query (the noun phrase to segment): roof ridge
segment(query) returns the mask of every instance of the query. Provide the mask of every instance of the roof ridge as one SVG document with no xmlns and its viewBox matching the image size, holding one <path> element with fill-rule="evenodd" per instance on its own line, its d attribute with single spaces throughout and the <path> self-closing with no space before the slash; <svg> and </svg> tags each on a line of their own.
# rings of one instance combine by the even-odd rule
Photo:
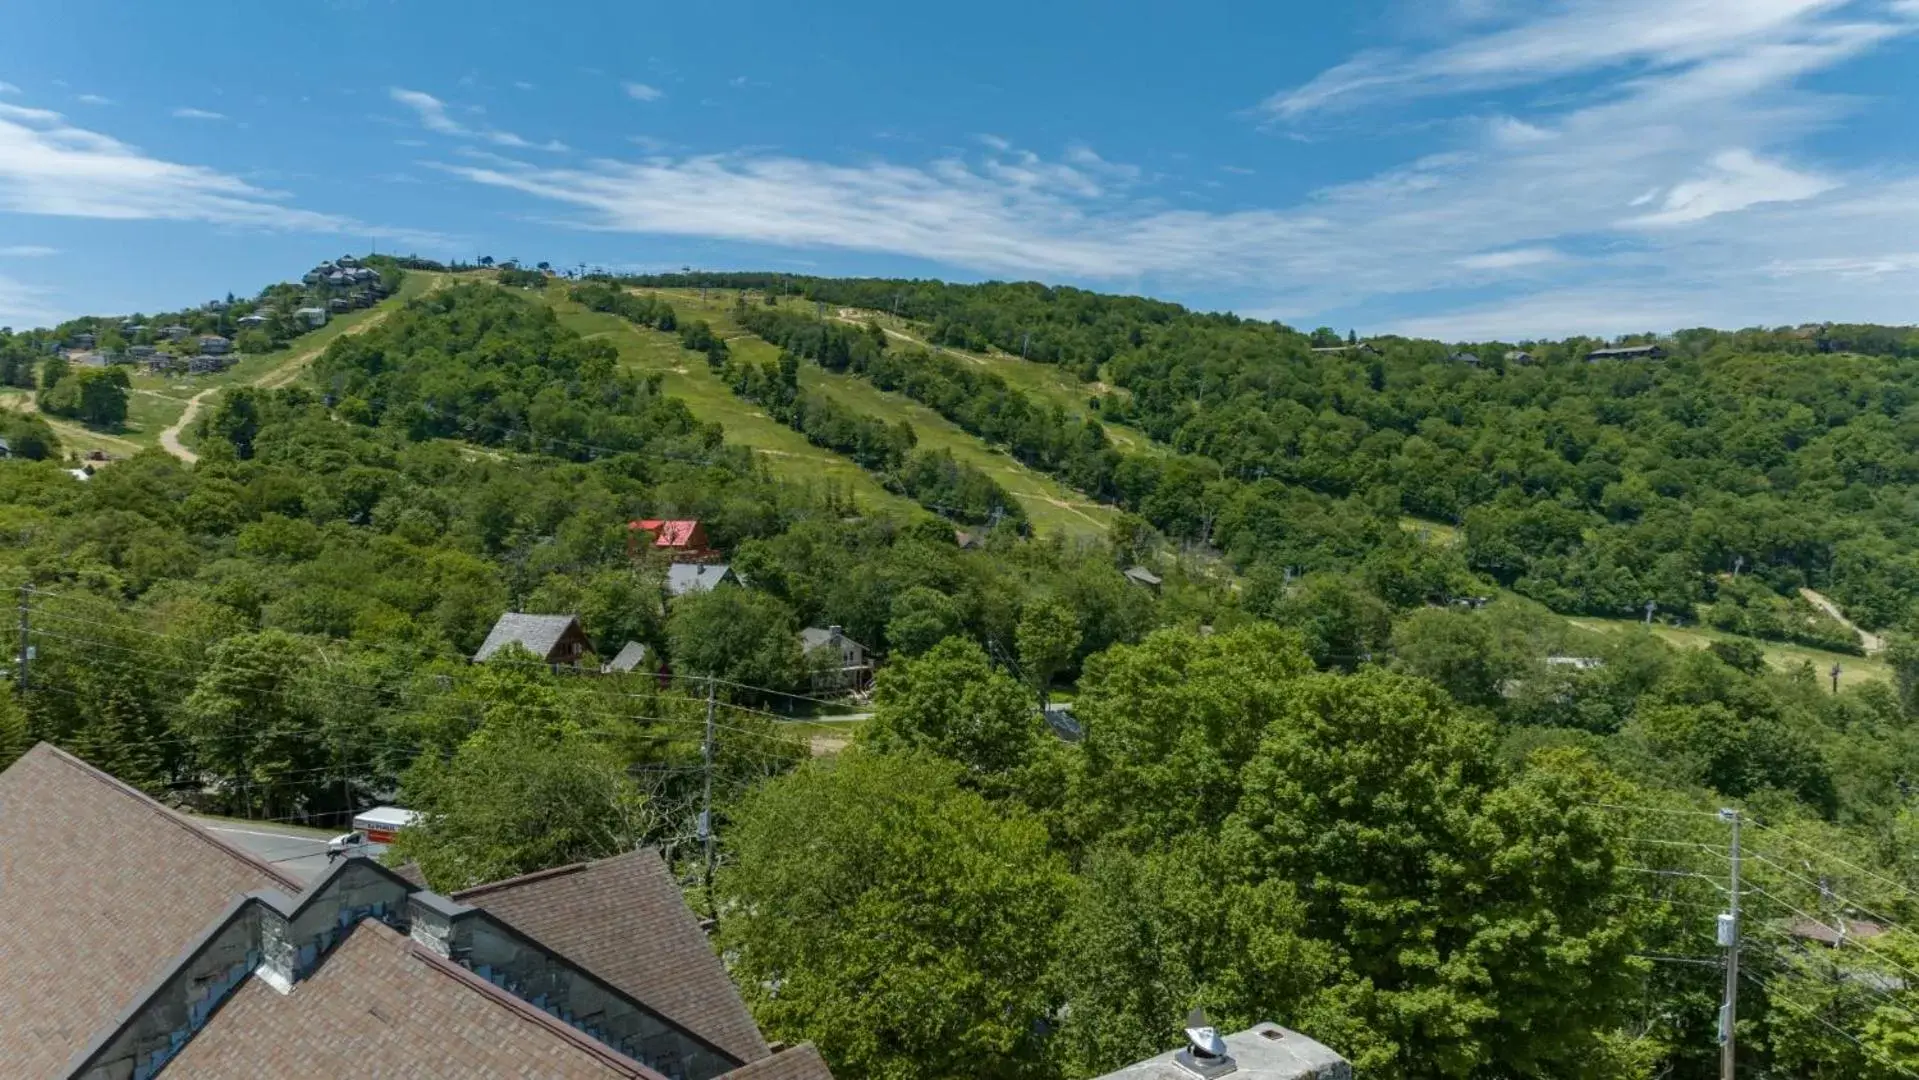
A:
<svg viewBox="0 0 1919 1080">
<path fill-rule="evenodd" d="M 58 761 L 129 799 L 139 806 L 222 853 L 266 875 L 275 882 L 298 894 L 303 888 L 302 882 L 262 859 L 237 847 L 230 845 L 171 810 L 138 789 L 93 766 L 50 742 L 42 741 L 29 754 L 43 748 Z"/>
<path fill-rule="evenodd" d="M 645 852 L 655 852 L 653 847 L 640 847 L 614 855 L 541 870 L 482 884 L 463 890 L 447 894 L 450 898 L 464 902 L 467 897 L 486 895 L 505 889 L 547 880 L 582 872 Z"/>
<path fill-rule="evenodd" d="M 668 1080 L 664 1075 L 640 1062 L 625 1055 L 449 959 L 373 920 L 369 920 L 400 940 L 408 952 L 442 974 L 459 982 L 504 1008 L 558 1035 L 573 1045 L 637 1080 Z"/>
</svg>

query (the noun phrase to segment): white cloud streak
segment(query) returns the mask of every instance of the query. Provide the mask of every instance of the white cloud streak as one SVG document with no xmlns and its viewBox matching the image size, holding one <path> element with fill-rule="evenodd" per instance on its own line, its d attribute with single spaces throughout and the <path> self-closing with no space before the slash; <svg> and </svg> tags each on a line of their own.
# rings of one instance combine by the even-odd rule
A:
<svg viewBox="0 0 1919 1080">
<path fill-rule="evenodd" d="M 105 134 L 77 126 L 57 112 L 0 103 L 0 212 L 118 220 L 196 221 L 223 226 L 365 236 L 370 232 L 429 247 L 443 246 L 441 238 L 409 230 L 378 228 L 348 217 L 301 209 L 287 204 L 287 194 L 263 189 L 236 177 L 205 166 L 178 163 L 155 157 Z"/>
<path fill-rule="evenodd" d="M 1262 105 L 1270 114 L 1288 119 L 1331 108 L 1351 107 L 1386 97 L 1408 97 L 1516 85 L 1627 64 L 1665 69 L 1722 56 L 1802 32 L 1811 17 L 1845 5 L 1848 0 L 1559 0 L 1545 15 L 1414 58 L 1381 49 L 1365 52 L 1293 90 L 1276 93 Z"/>
<path fill-rule="evenodd" d="M 1459 117 L 1454 143 L 1442 152 L 1284 204 L 1221 213 L 1179 207 L 1142 172 L 1078 145 L 1045 159 L 995 136 L 975 136 L 976 149 L 925 162 L 832 162 L 765 152 L 600 160 L 560 169 L 498 155 L 438 165 L 452 174 L 568 207 L 580 228 L 912 256 L 977 271 L 1234 296 L 1262 313 L 1307 323 L 1324 314 L 1362 325 L 1463 339 L 1834 319 L 1911 320 L 1909 298 L 1919 278 L 1913 252 L 1885 238 L 1919 235 L 1919 176 L 1888 167 L 1794 160 L 1804 138 L 1837 122 L 1851 104 L 1799 88 L 1804 77 L 1833 70 L 1918 28 L 1881 6 L 1856 11 L 1839 0 L 1562 0 L 1530 22 L 1503 26 L 1419 57 L 1359 57 L 1377 86 L 1336 90 L 1342 105 L 1387 95 L 1552 82 L 1567 72 L 1622 69 L 1606 87 L 1574 97 L 1550 96 L 1523 116 Z"/>
<path fill-rule="evenodd" d="M 89 93 L 84 93 L 77 96 L 76 100 L 83 104 L 98 106 L 104 106 L 116 104 L 113 100 L 101 95 Z"/>
<path fill-rule="evenodd" d="M 0 327 L 20 328 L 53 324 L 61 320 L 61 316 L 54 306 L 48 290 L 20 282 L 0 274 Z"/>
<path fill-rule="evenodd" d="M 514 149 L 536 149 L 552 152 L 564 152 L 570 148 L 558 139 L 540 143 L 534 143 L 512 132 L 486 127 L 472 127 L 453 118 L 443 100 L 425 92 L 396 87 L 389 90 L 391 99 L 413 111 L 423 127 L 430 131 L 454 137 L 479 139 L 496 145 Z"/>
<path fill-rule="evenodd" d="M 9 246 L 0 246 L 0 258 L 25 258 L 46 257 L 59 254 L 59 249 L 48 246 L 36 245 L 11 245 Z"/>
<path fill-rule="evenodd" d="M 626 94 L 632 99 L 644 102 L 651 102 L 659 100 L 665 96 L 664 92 L 648 84 L 632 81 L 628 81 L 622 84 Z"/>
<path fill-rule="evenodd" d="M 0 93 L 9 94 L 18 94 L 21 92 L 19 87 L 9 82 L 0 81 Z"/>
<path fill-rule="evenodd" d="M 221 121 L 227 119 L 225 115 L 217 112 L 191 107 L 177 107 L 171 111 L 170 116 L 179 119 L 210 121 Z"/>
</svg>

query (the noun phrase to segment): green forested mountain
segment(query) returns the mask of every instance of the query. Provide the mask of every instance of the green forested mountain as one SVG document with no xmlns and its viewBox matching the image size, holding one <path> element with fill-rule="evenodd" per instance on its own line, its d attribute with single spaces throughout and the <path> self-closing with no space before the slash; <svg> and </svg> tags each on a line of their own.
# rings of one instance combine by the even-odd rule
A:
<svg viewBox="0 0 1919 1080">
<path fill-rule="evenodd" d="M 1910 502 L 1919 473 L 1919 397 L 1919 333 L 1899 328 L 1830 326 L 1778 331 L 1683 331 L 1664 344 L 1666 360 L 1584 362 L 1596 341 L 1446 344 L 1386 337 L 1347 350 L 1338 336 L 1065 288 L 727 275 L 711 283 L 778 290 L 870 313 L 896 310 L 927 328 L 928 340 L 961 348 L 993 348 L 1061 366 L 1087 380 L 1084 411 L 1064 416 L 951 355 L 882 361 L 854 346 L 805 340 L 795 314 L 756 314 L 764 337 L 776 321 L 822 364 L 849 366 L 938 407 L 1028 461 L 1139 514 L 1170 539 L 1211 542 L 1245 567 L 1349 568 L 1378 547 L 1378 537 L 1354 537 L 1401 513 L 1464 527 L 1470 567 L 1561 612 L 1631 616 L 1646 606 L 1768 636 L 1844 639 L 1807 607 L 1787 609 L 1801 586 L 1825 591 L 1866 627 L 1894 627 L 1910 616 L 1919 588 Z M 1180 453 L 1169 458 L 1120 455 L 1086 423 L 1103 418 L 1136 424 Z M 690 283 L 677 277 L 639 280 L 642 285 Z"/>
<path fill-rule="evenodd" d="M 15 587 L 32 655 L 0 710 L 0 761 L 36 737 L 56 740 L 140 787 L 214 812 L 317 823 L 394 794 L 426 816 L 397 848 L 443 889 L 657 842 L 680 862 L 762 1024 L 777 1038 L 817 1040 L 840 1077 L 1083 1077 L 1153 1054 L 1195 1004 L 1227 1026 L 1277 1019 L 1337 1048 L 1369 1079 L 1717 1076 L 1715 926 L 1729 867 L 1727 807 L 1745 816 L 1741 1064 L 1774 1076 L 1886 1080 L 1919 1072 L 1919 803 L 1919 653 L 1908 644 L 1919 562 L 1905 511 L 1914 479 L 1908 334 L 1878 327 L 1674 335 L 1665 360 L 1585 362 L 1592 343 L 1369 343 L 1070 289 L 746 276 L 557 284 L 518 270 L 426 293 L 369 331 L 336 339 L 295 386 L 225 389 L 201 415 L 196 465 L 150 450 L 77 479 L 54 460 L 0 461 L 0 580 Z M 596 335 L 581 337 L 553 313 L 565 298 L 661 335 L 678 360 L 914 501 L 881 505 L 755 452 Z M 995 479 L 920 447 L 915 431 L 802 387 L 804 364 L 912 398 L 987 445 L 1127 512 L 1097 543 L 1032 529 Z M 638 641 L 665 669 L 600 675 L 553 671 L 526 653 L 466 662 L 504 611 L 578 614 L 598 660 Z M 631 541 L 629 520 L 695 517 L 744 585 L 666 599 L 666 561 Z M 800 646 L 802 627 L 837 627 L 883 661 L 871 703 L 828 705 L 834 671 Z M 769 364 L 687 312 L 679 287 L 740 289 L 729 323 L 782 350 Z M 710 894 L 691 844 L 711 729 L 721 858 Z M 1084 380 L 1070 408 L 1006 377 L 1020 352 Z M 1686 650 L 1625 621 L 1651 602 L 1711 648 Z M 1890 641 L 1878 656 L 1824 609 L 1825 598 Z M 1106 427 L 1123 421 L 1159 445 L 1125 448 Z M 1041 719 L 1047 699 L 1070 699 L 1073 723 Z"/>
</svg>

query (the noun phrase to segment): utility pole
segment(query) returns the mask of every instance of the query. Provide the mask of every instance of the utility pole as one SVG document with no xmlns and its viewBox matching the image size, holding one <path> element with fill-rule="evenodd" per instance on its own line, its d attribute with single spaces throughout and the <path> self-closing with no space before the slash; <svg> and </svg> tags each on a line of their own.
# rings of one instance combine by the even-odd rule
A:
<svg viewBox="0 0 1919 1080">
<path fill-rule="evenodd" d="M 710 917 L 717 918 L 717 911 L 713 891 L 715 852 L 711 802 L 714 762 L 716 687 L 714 678 L 709 675 L 703 743 L 703 787 L 702 806 L 697 830 L 703 845 L 703 882 Z"/>
<path fill-rule="evenodd" d="M 30 583 L 23 583 L 19 589 L 18 612 L 18 623 L 19 641 L 18 645 L 16 686 L 17 692 L 24 694 L 29 688 L 29 662 L 31 658 L 30 631 L 30 617 L 32 589 Z"/>
<path fill-rule="evenodd" d="M 1830 674 L 1832 685 L 1832 693 L 1836 695 L 1839 691 L 1839 684 L 1842 673 L 1842 665 L 1835 661 L 1830 670 Z"/>
<path fill-rule="evenodd" d="M 1719 1021 L 1719 1032 L 1722 1049 L 1721 1080 L 1735 1080 L 1737 998 L 1738 991 L 1740 935 L 1741 856 L 1740 837 L 1742 817 L 1737 809 L 1721 809 L 1719 817 L 1730 824 L 1730 912 L 1719 917 L 1719 941 L 1726 949 L 1724 1000 Z"/>
</svg>

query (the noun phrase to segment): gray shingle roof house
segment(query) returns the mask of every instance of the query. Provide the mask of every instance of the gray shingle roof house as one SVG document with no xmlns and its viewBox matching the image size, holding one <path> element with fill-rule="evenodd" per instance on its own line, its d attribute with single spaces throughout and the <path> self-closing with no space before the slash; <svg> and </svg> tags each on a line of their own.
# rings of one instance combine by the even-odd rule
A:
<svg viewBox="0 0 1919 1080">
<path fill-rule="evenodd" d="M 323 1076 L 535 1076 L 565 1080 L 753 1079 L 829 1080 L 830 1073 L 810 1045 L 774 1053 L 757 1029 L 657 853 L 648 849 L 514 878 L 447 896 L 363 857 L 344 858 L 311 883 L 227 845 L 210 832 L 47 744 L 42 743 L 0 774 L 0 847 L 8 860 L 0 882 L 0 1056 L 6 1076 L 120 1080 L 132 1076 L 205 1080 Z"/>
<path fill-rule="evenodd" d="M 1536 359 L 1530 352 L 1515 349 L 1504 353 L 1504 359 L 1508 364 L 1526 365 L 1534 363 Z"/>
<path fill-rule="evenodd" d="M 1607 360 L 1627 360 L 1636 359 L 1657 360 L 1665 358 L 1667 354 L 1663 347 L 1653 344 L 1643 345 L 1596 349 L 1588 353 L 1585 359 L 1589 362 L 1597 362 Z"/>
<path fill-rule="evenodd" d="M 1125 577 L 1133 583 L 1156 591 L 1163 583 L 1163 579 L 1144 567 L 1135 565 L 1123 571 Z"/>
<path fill-rule="evenodd" d="M 866 647 L 846 636 L 839 625 L 824 628 L 808 627 L 800 632 L 801 648 L 813 670 L 813 685 L 816 690 L 862 690 L 871 675 L 871 666 L 868 661 Z"/>
<path fill-rule="evenodd" d="M 670 597 L 678 597 L 697 592 L 707 592 L 723 584 L 739 584 L 738 579 L 727 564 L 674 563 L 669 566 L 666 578 L 666 590 Z"/>
<path fill-rule="evenodd" d="M 602 673 L 630 673 L 641 667 L 647 660 L 649 651 L 643 643 L 628 641 L 614 658 L 602 667 Z"/>
<path fill-rule="evenodd" d="M 590 644 L 575 615 L 540 615 L 508 612 L 500 617 L 472 659 L 477 663 L 487 661 L 509 644 L 518 644 L 546 663 L 575 665 L 590 648 Z"/>
<path fill-rule="evenodd" d="M 1448 362 L 1461 363 L 1478 368 L 1482 362 L 1480 357 L 1471 352 L 1459 351 L 1450 354 L 1447 358 Z"/>
</svg>

